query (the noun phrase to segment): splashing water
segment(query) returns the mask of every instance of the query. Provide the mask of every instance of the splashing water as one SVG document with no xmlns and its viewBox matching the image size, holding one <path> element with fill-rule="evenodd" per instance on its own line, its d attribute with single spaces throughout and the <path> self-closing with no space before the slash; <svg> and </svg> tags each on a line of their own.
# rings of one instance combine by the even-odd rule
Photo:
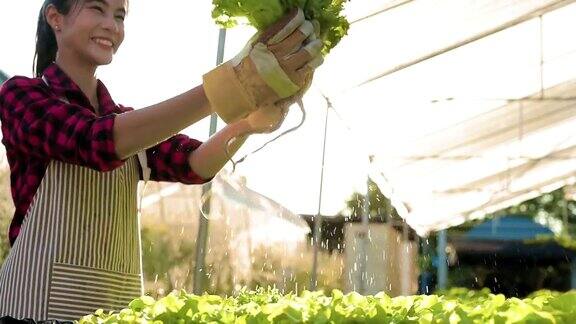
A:
<svg viewBox="0 0 576 324">
<path fill-rule="evenodd" d="M 203 217 L 208 220 L 218 220 L 222 218 L 222 215 L 218 212 L 212 209 L 211 207 L 211 203 L 213 195 L 213 191 L 214 190 L 210 189 L 204 192 L 201 196 L 200 201 L 200 212 Z"/>
</svg>

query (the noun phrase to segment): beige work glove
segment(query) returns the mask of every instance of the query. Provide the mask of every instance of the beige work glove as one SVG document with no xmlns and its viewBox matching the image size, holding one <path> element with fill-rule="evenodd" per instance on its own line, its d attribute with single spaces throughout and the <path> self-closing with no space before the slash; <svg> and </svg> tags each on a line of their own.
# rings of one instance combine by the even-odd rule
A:
<svg viewBox="0 0 576 324">
<path fill-rule="evenodd" d="M 273 112 L 273 106 L 280 102 L 284 103 L 292 98 L 292 102 L 306 91 L 310 84 L 314 69 L 322 63 L 322 56 L 320 52 L 322 47 L 322 42 L 316 38 L 314 24 L 304 19 L 304 15 L 301 9 L 294 9 L 275 24 L 262 33 L 257 33 L 236 57 L 204 75 L 204 90 L 213 110 L 227 123 L 238 120 L 261 108 L 266 107 L 266 111 Z M 278 117 L 286 113 L 279 114 L 275 112 Z"/>
</svg>

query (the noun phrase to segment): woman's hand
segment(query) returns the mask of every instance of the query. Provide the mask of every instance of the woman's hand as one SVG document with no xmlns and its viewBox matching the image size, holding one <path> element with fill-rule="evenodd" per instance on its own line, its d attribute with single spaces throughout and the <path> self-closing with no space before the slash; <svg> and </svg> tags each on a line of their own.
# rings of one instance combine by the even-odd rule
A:
<svg viewBox="0 0 576 324">
<path fill-rule="evenodd" d="M 294 95 L 288 98 L 282 99 L 271 105 L 267 105 L 249 114 L 246 118 L 251 129 L 251 133 L 269 133 L 278 129 L 282 124 L 289 111 L 289 108 L 295 103 L 302 98 L 311 85 L 313 78 L 314 70 L 310 68 L 306 68 L 306 70 L 301 71 L 302 74 L 303 84 L 300 90 Z"/>
<path fill-rule="evenodd" d="M 281 107 L 274 105 L 268 105 L 270 106 L 265 106 L 256 111 L 251 113 L 246 119 L 248 121 L 249 129 L 249 134 L 262 133 L 268 133 L 272 132 L 276 130 L 280 127 L 286 116 L 288 112 L 289 106 Z"/>
<path fill-rule="evenodd" d="M 263 33 L 255 35 L 242 52 L 233 59 L 210 72 L 204 76 L 204 90 L 213 110 L 227 123 L 240 119 L 261 108 L 273 105 L 282 100 L 298 94 L 302 95 L 307 85 L 313 70 L 322 63 L 321 49 L 323 44 L 316 37 L 314 23 L 305 20 L 301 9 L 296 9 Z"/>
</svg>

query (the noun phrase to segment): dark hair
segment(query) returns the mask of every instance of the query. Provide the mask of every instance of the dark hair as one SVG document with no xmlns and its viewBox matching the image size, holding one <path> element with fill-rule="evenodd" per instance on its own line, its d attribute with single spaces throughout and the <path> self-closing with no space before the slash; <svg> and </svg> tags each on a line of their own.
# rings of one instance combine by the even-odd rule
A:
<svg viewBox="0 0 576 324">
<path fill-rule="evenodd" d="M 33 73 L 36 77 L 40 77 L 48 66 L 56 59 L 56 55 L 58 48 L 54 32 L 46 19 L 46 9 L 49 5 L 53 5 L 61 14 L 66 15 L 69 13 L 73 5 L 77 4 L 79 0 L 45 0 L 40 11 L 38 21 L 36 39 L 36 49 L 34 57 L 34 62 Z"/>
</svg>

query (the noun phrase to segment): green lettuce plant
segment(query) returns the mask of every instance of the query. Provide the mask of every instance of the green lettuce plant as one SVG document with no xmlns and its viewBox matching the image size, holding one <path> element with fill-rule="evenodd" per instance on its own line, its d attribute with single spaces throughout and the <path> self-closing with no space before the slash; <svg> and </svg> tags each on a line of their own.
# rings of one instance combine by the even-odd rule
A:
<svg viewBox="0 0 576 324">
<path fill-rule="evenodd" d="M 219 25 L 225 28 L 229 28 L 235 26 L 240 23 L 246 22 L 260 31 L 264 30 L 275 22 L 292 9 L 296 7 L 302 8 L 307 19 L 319 21 L 320 29 L 320 37 L 324 43 L 323 54 L 325 55 L 338 44 L 341 39 L 347 34 L 350 24 L 342 14 L 346 0 L 233 0 L 213 0 L 214 7 L 212 12 L 212 16 Z"/>
<path fill-rule="evenodd" d="M 79 323 L 215 323 L 256 324 L 279 323 L 392 323 L 436 324 L 445 323 L 495 324 L 503 323 L 538 323 L 567 324 L 576 322 L 576 291 L 561 293 L 543 291 L 526 299 L 511 298 L 507 299 L 502 295 L 495 295 L 486 290 L 477 292 L 464 289 L 449 290 L 443 295 L 404 296 L 392 298 L 383 293 L 372 296 L 364 296 L 354 292 L 344 294 L 338 290 L 333 290 L 331 294 L 327 295 L 320 291 L 305 291 L 300 295 L 288 294 L 284 295 L 273 289 L 259 289 L 255 291 L 242 290 L 237 296 L 225 297 L 210 295 L 197 296 L 181 291 L 175 291 L 158 301 L 146 295 L 131 302 L 128 308 L 116 313 L 107 313 L 101 310 L 80 319 Z"/>
</svg>

